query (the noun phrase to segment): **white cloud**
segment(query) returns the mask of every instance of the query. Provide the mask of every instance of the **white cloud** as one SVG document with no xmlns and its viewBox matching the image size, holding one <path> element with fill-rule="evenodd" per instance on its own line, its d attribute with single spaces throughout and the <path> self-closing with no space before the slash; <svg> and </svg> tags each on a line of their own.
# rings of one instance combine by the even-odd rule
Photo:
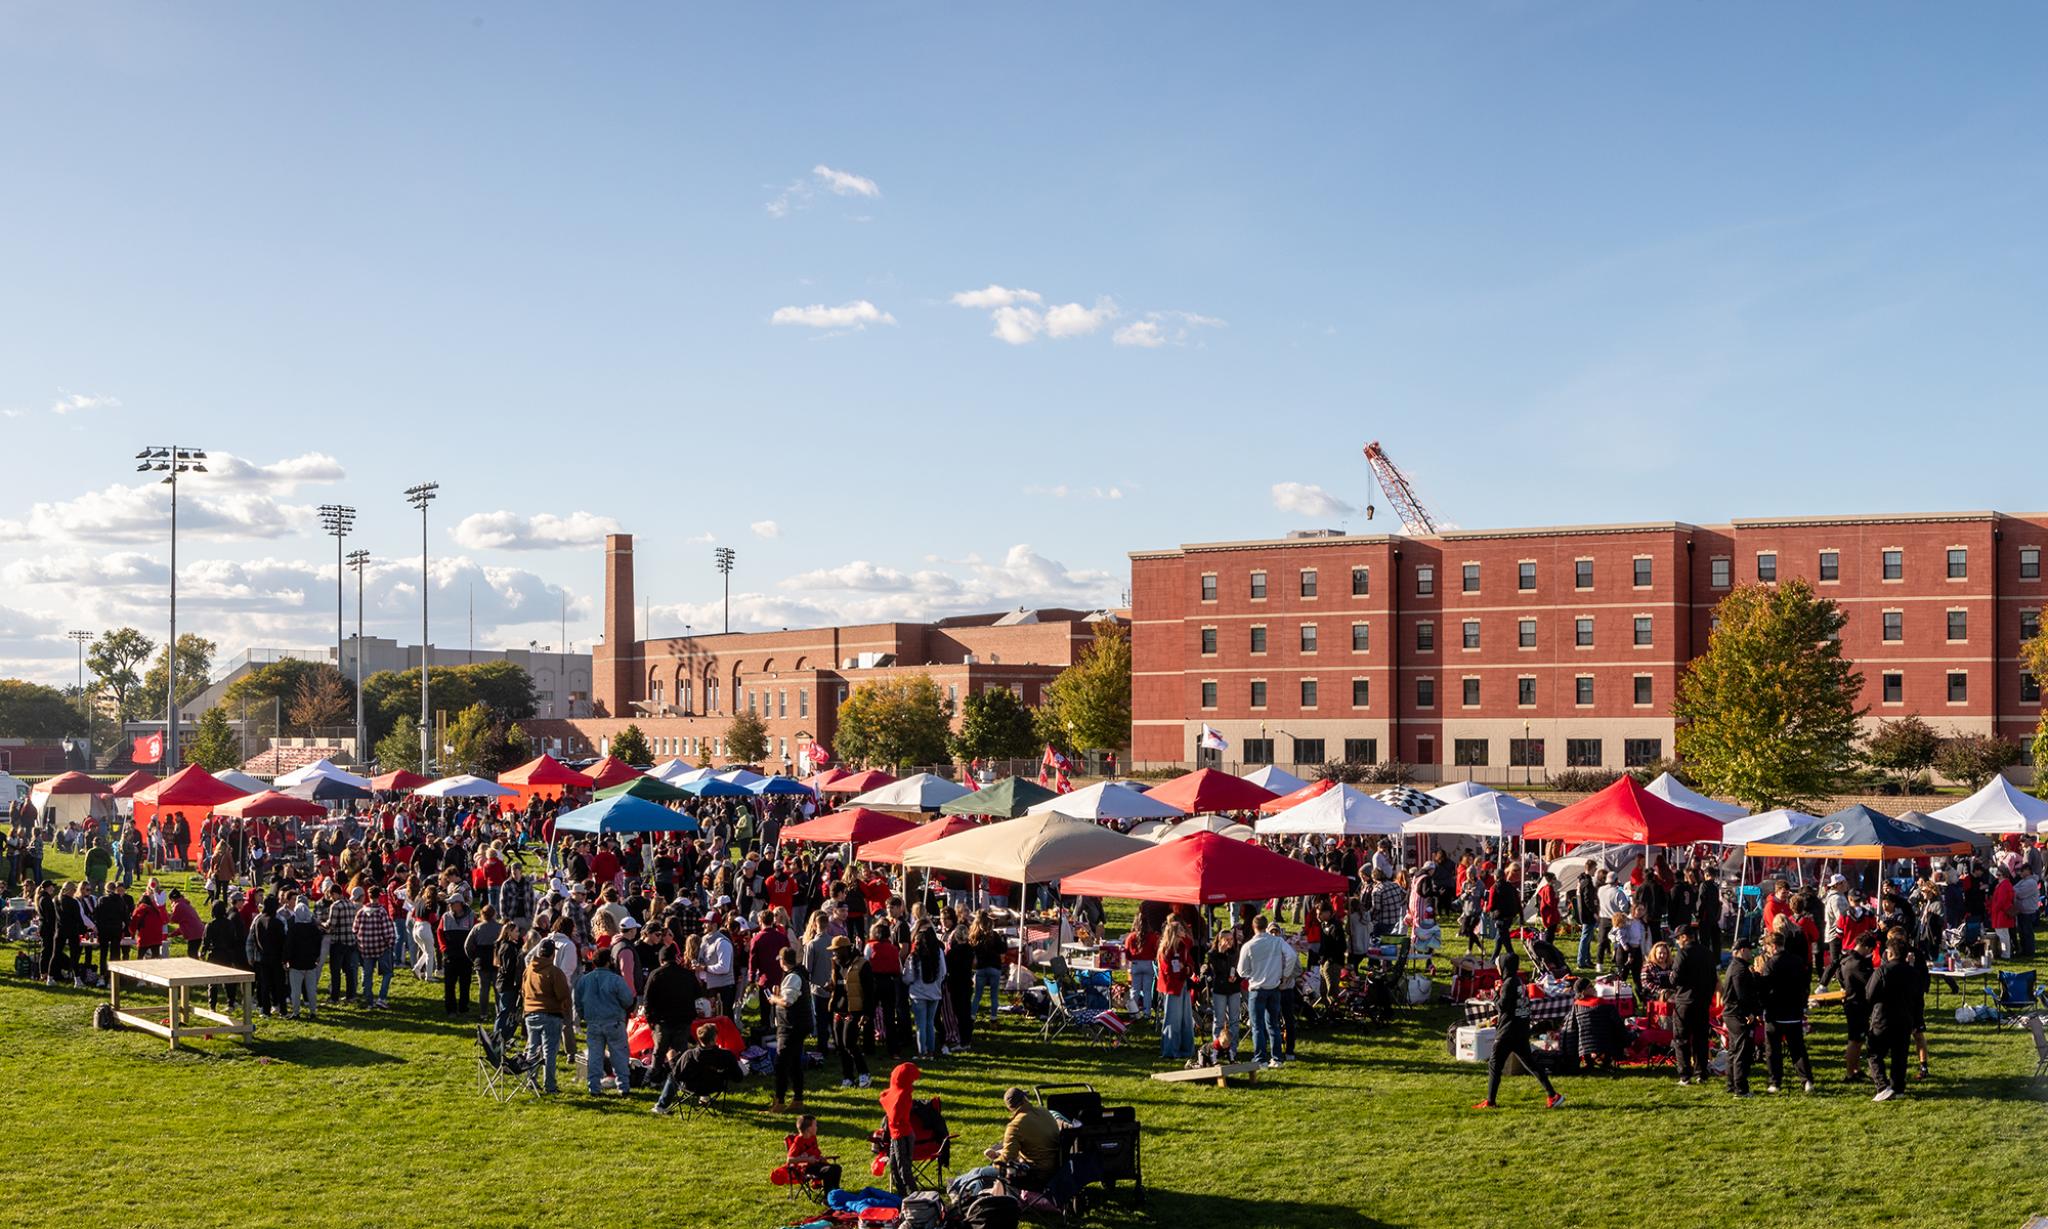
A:
<svg viewBox="0 0 2048 1229">
<path fill-rule="evenodd" d="M 833 307 L 814 305 L 803 307 L 790 306 L 777 309 L 771 317 L 771 323 L 777 325 L 797 325 L 814 328 L 860 330 L 871 324 L 896 324 L 895 317 L 865 299 Z"/>
<path fill-rule="evenodd" d="M 1078 488 L 1063 483 L 1052 486 L 1026 485 L 1021 489 L 1024 494 L 1062 499 L 1069 498 L 1104 500 L 1121 500 L 1125 493 L 1119 486 Z"/>
<path fill-rule="evenodd" d="M 823 164 L 818 164 L 812 168 L 812 174 L 836 195 L 873 198 L 881 195 L 878 185 L 872 180 L 848 171 L 836 170 Z"/>
<path fill-rule="evenodd" d="M 1057 340 L 1093 334 L 1121 314 L 1114 299 L 1104 295 L 1091 307 L 1075 301 L 1046 307 L 1039 292 L 991 284 L 982 289 L 958 292 L 950 296 L 950 302 L 966 309 L 988 311 L 992 325 L 991 335 L 1011 345 L 1025 345 L 1041 337 Z"/>
<path fill-rule="evenodd" d="M 1160 324 L 1156 321 L 1145 320 L 1131 323 L 1117 329 L 1112 339 L 1116 345 L 1155 348 L 1165 345 L 1166 341 Z"/>
<path fill-rule="evenodd" d="M 50 407 L 51 412 L 58 415 L 67 415 L 73 413 L 108 408 L 117 408 L 122 404 L 117 397 L 72 393 L 60 389 L 58 397 Z"/>
<path fill-rule="evenodd" d="M 692 544 L 711 544 L 717 541 L 716 535 L 708 530 L 699 534 L 690 537 L 684 540 Z"/>
<path fill-rule="evenodd" d="M 1093 333 L 1119 314 L 1114 300 L 1105 297 L 1098 300 L 1093 308 L 1084 307 L 1078 303 L 1069 303 L 1049 308 L 1045 315 L 1046 331 L 1049 337 L 1056 339 Z"/>
<path fill-rule="evenodd" d="M 339 461 L 331 455 L 313 452 L 263 465 L 227 452 L 209 452 L 205 461 L 208 477 L 204 480 L 210 485 L 258 485 L 276 493 L 286 493 L 305 483 L 336 483 L 345 479 L 346 471 Z"/>
<path fill-rule="evenodd" d="M 1350 518 L 1358 513 L 1357 507 L 1333 496 L 1318 485 L 1293 482 L 1282 482 L 1272 485 L 1271 492 L 1273 505 L 1278 510 L 1320 520 Z"/>
<path fill-rule="evenodd" d="M 780 537 L 782 532 L 778 523 L 772 519 L 753 522 L 750 527 L 755 535 L 764 539 L 775 539 Z"/>
<path fill-rule="evenodd" d="M 1116 331 L 1113 339 L 1117 345 L 1147 348 L 1156 348 L 1168 345 L 1186 345 L 1194 329 L 1227 327 L 1226 322 L 1218 318 L 1188 311 L 1147 311 L 1144 319 L 1124 326 Z"/>
<path fill-rule="evenodd" d="M 532 516 L 501 510 L 466 516 L 450 530 L 450 536 L 459 545 L 470 550 L 539 550 L 600 545 L 606 535 L 622 532 L 620 524 L 613 518 L 580 511 L 561 517 L 545 513 Z"/>
<path fill-rule="evenodd" d="M 20 408 L 8 408 L 4 409 L 0 409 L 0 417 L 11 419 L 21 418 L 27 415 L 28 411 Z"/>
<path fill-rule="evenodd" d="M 1024 345 L 1035 339 L 1045 329 L 1042 315 L 1032 308 L 1016 306 L 1004 306 L 993 310 L 991 317 L 994 324 L 992 335 L 1012 345 Z"/>
<path fill-rule="evenodd" d="M 64 542 L 137 543 L 162 541 L 169 532 L 169 488 L 157 480 L 143 486 L 115 486 L 71 500 L 34 504 L 26 520 L 0 520 L 0 542 L 60 543 Z M 206 475 L 188 475 L 180 482 L 179 533 L 214 539 L 269 539 L 309 531 L 316 521 L 312 507 L 280 503 L 264 490 L 231 487 L 225 492 L 210 490 Z"/>
<path fill-rule="evenodd" d="M 959 306 L 976 309 L 989 309 L 1011 306 L 1023 303 L 1039 303 L 1043 300 L 1038 293 L 1029 290 L 1008 288 L 993 283 L 981 290 L 957 292 L 949 300 Z"/>
</svg>

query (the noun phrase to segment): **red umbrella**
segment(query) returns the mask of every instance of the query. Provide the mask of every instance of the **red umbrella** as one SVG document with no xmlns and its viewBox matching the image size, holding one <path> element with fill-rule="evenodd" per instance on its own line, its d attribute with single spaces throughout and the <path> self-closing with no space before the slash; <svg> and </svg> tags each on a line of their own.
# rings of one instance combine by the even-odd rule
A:
<svg viewBox="0 0 2048 1229">
<path fill-rule="evenodd" d="M 780 840 L 862 844 L 916 829 L 917 825 L 911 821 L 863 807 L 855 807 L 781 829 Z"/>
<path fill-rule="evenodd" d="M 1146 791 L 1149 799 L 1166 803 L 1192 815 L 1255 809 L 1277 797 L 1273 792 L 1245 779 L 1216 770 L 1203 768 L 1174 779 Z"/>
<path fill-rule="evenodd" d="M 129 797 L 158 782 L 161 779 L 146 771 L 135 770 L 112 786 L 111 794 L 116 798 Z"/>
<path fill-rule="evenodd" d="M 609 755 L 585 771 L 584 775 L 588 776 L 597 788 L 601 789 L 633 780 L 645 775 L 617 758 Z"/>
<path fill-rule="evenodd" d="M 1721 840 L 1724 823 L 1670 802 L 1644 788 L 1627 775 L 1597 793 L 1525 825 L 1521 836 L 1529 842 L 1556 839 L 1572 842 L 1596 841 L 1627 845 L 1673 846 Z"/>
<path fill-rule="evenodd" d="M 532 787 L 549 787 L 553 786 L 590 788 L 592 783 L 589 777 L 564 765 L 549 754 L 544 755 L 500 774 L 497 783 L 509 786 Z"/>
<path fill-rule="evenodd" d="M 901 864 L 905 850 L 980 826 L 967 816 L 947 815 L 921 826 L 860 845 L 856 852 L 857 860 L 880 863 Z"/>
<path fill-rule="evenodd" d="M 374 792 L 412 791 L 430 783 L 431 779 L 403 768 L 372 778 L 370 784 Z"/>
<path fill-rule="evenodd" d="M 1318 895 L 1347 891 L 1346 878 L 1260 847 L 1207 831 L 1182 839 L 1169 841 L 1064 878 L 1060 883 L 1060 894 L 1204 905 L 1282 897 Z"/>
<path fill-rule="evenodd" d="M 1294 791 L 1259 806 L 1258 810 L 1261 814 L 1268 815 L 1276 814 L 1299 804 L 1310 800 L 1335 787 L 1338 783 L 1332 779 L 1320 779 Z"/>
<path fill-rule="evenodd" d="M 319 818 L 327 815 L 327 808 L 320 803 L 293 797 L 271 790 L 245 796 L 213 807 L 214 814 L 236 818 L 271 818 L 293 816 Z"/>
<path fill-rule="evenodd" d="M 856 795 L 894 782 L 896 777 L 879 769 L 848 773 L 818 787 L 823 792 Z"/>
</svg>

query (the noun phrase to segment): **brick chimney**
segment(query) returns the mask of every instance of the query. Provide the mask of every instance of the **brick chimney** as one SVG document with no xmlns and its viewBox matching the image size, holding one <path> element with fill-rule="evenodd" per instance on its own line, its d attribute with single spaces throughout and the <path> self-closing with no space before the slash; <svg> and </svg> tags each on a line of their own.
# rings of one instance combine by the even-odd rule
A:
<svg viewBox="0 0 2048 1229">
<path fill-rule="evenodd" d="M 605 589 L 604 642 L 593 651 L 593 698 L 604 705 L 606 712 L 615 717 L 630 715 L 630 701 L 640 698 L 638 689 L 641 655 L 635 632 L 633 540 L 631 534 L 611 534 L 605 539 Z"/>
</svg>

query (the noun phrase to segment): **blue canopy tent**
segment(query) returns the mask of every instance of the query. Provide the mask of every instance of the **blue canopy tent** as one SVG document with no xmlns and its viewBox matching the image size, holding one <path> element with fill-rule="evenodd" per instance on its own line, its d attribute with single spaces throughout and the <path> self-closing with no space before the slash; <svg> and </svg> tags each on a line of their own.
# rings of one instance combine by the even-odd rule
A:
<svg viewBox="0 0 2048 1229">
<path fill-rule="evenodd" d="M 556 831 L 595 833 L 631 833 L 681 831 L 696 831 L 699 826 L 695 817 L 628 794 L 620 795 L 578 808 L 559 817 L 555 824 Z"/>
<path fill-rule="evenodd" d="M 747 786 L 713 777 L 684 783 L 680 786 L 693 795 L 702 798 L 751 798 L 756 796 Z"/>
<path fill-rule="evenodd" d="M 757 796 L 772 795 L 797 795 L 814 796 L 816 791 L 811 787 L 792 778 L 781 776 L 773 776 L 752 783 L 747 787 L 749 791 Z"/>
</svg>

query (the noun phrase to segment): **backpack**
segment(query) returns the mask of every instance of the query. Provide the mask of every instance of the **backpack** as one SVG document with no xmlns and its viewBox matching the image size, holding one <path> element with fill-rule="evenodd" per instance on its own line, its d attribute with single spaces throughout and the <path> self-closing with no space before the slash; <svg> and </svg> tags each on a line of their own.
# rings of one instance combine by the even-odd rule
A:
<svg viewBox="0 0 2048 1229">
<path fill-rule="evenodd" d="M 14 962 L 14 971 L 16 976 L 24 978 L 37 978 L 37 968 L 35 960 L 26 952 L 16 952 Z"/>
<path fill-rule="evenodd" d="M 1021 1209 L 1017 1197 L 1002 1193 L 985 1193 L 967 1203 L 961 1213 L 961 1224 L 968 1229 L 1018 1229 Z"/>
<path fill-rule="evenodd" d="M 935 1191 L 920 1191 L 905 1195 L 900 1208 L 898 1224 L 908 1229 L 941 1229 L 946 1220 L 946 1205 L 942 1194 Z"/>
<path fill-rule="evenodd" d="M 120 1022 L 111 1004 L 103 1003 L 97 1006 L 93 1015 L 93 1027 L 98 1030 L 115 1030 L 120 1028 Z"/>
</svg>

